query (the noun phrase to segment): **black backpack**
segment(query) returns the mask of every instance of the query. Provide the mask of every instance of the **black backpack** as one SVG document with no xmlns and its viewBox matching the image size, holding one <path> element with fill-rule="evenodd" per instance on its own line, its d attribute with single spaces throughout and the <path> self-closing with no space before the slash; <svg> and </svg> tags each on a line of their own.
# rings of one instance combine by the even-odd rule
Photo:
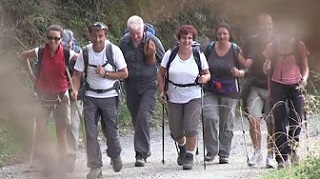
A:
<svg viewBox="0 0 320 179">
<path fill-rule="evenodd" d="M 85 75 L 84 78 L 84 83 L 85 89 L 84 93 L 87 90 L 96 92 L 97 93 L 102 93 L 107 92 L 112 90 L 116 90 L 116 91 L 119 95 L 120 86 L 120 82 L 118 79 L 111 88 L 105 89 L 92 89 L 87 81 L 87 70 L 88 66 L 94 67 L 98 67 L 95 65 L 89 64 L 88 48 L 86 47 L 85 46 L 82 50 L 84 62 L 85 69 L 84 70 Z M 104 67 L 109 64 L 113 67 L 114 71 L 117 71 L 117 69 L 115 65 L 114 60 L 112 48 L 112 44 L 111 43 L 107 43 L 106 46 L 106 55 L 108 60 L 101 66 Z"/>
<path fill-rule="evenodd" d="M 171 64 L 178 52 L 179 48 L 179 46 L 177 46 L 173 48 L 169 57 L 169 59 L 166 67 L 165 84 L 165 91 L 169 90 L 168 89 L 168 83 L 171 83 L 176 86 L 181 87 L 187 87 L 199 85 L 198 80 L 198 76 L 195 80 L 194 83 L 184 84 L 177 84 L 169 80 L 169 69 Z M 202 72 L 202 68 L 200 56 L 200 53 L 202 53 L 199 45 L 193 45 L 192 48 L 193 52 L 193 56 L 198 67 L 199 73 L 200 75 Z"/>
</svg>

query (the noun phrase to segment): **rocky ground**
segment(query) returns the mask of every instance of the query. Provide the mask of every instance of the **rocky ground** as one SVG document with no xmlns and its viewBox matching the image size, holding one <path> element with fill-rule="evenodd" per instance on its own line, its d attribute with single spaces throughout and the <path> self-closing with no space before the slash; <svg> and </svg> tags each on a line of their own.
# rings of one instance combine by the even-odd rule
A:
<svg viewBox="0 0 320 179">
<path fill-rule="evenodd" d="M 117 178 L 121 179 L 130 178 L 160 179 L 163 178 L 200 179 L 214 178 L 217 179 L 226 179 L 255 178 L 259 178 L 273 169 L 266 169 L 264 161 L 260 166 L 252 168 L 246 164 L 247 157 L 241 124 L 241 120 L 237 119 L 235 123 L 235 133 L 232 146 L 232 152 L 230 158 L 230 164 L 223 165 L 219 164 L 217 159 L 211 163 L 207 163 L 206 169 L 204 169 L 203 162 L 203 153 L 202 140 L 199 139 L 199 154 L 195 158 L 195 164 L 193 170 L 189 171 L 185 171 L 176 164 L 177 153 L 174 143 L 169 136 L 169 132 L 167 128 L 165 131 L 165 164 L 161 164 L 162 158 L 162 138 L 161 129 L 154 129 L 152 132 L 151 148 L 152 146 L 152 156 L 148 160 L 146 166 L 142 168 L 138 168 L 134 167 L 133 135 L 131 134 L 121 137 L 121 141 L 123 148 L 122 156 L 124 167 L 118 174 L 114 172 L 109 164 L 110 160 L 106 156 L 104 151 L 104 163 L 103 170 L 104 178 Z M 0 178 L 11 179 L 40 179 L 42 178 L 39 172 L 29 171 L 30 166 L 28 163 L 24 163 L 1 168 L 0 173 Z M 308 155 L 315 155 L 317 152 L 315 142 L 319 140 L 318 132 L 320 128 L 317 120 L 310 120 L 308 127 L 308 138 L 306 138 L 306 132 L 302 134 L 302 146 L 299 153 L 304 157 Z M 88 171 L 86 167 L 86 157 L 83 149 L 79 150 L 76 162 L 76 171 L 72 174 L 67 175 L 65 178 L 72 179 L 85 179 Z M 249 157 L 252 153 L 252 147 L 248 132 L 248 125 L 245 119 L 245 130 L 249 155 Z M 264 141 L 263 145 L 266 146 L 265 137 L 266 136 L 265 123 L 263 126 Z M 100 145 L 105 152 L 106 147 L 104 143 Z M 201 133 L 199 138 L 203 137 Z M 198 131 L 202 131 L 200 127 Z"/>
</svg>

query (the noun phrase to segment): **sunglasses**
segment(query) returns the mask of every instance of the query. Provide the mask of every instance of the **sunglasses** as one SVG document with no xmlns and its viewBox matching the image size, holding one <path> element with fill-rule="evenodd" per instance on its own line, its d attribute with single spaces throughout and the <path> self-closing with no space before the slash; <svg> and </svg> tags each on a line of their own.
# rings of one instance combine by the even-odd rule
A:
<svg viewBox="0 0 320 179">
<path fill-rule="evenodd" d="M 100 22 L 97 22 L 93 23 L 90 27 L 90 29 L 95 29 L 104 30 L 108 30 L 108 27 L 104 24 Z"/>
<path fill-rule="evenodd" d="M 61 37 L 57 37 L 47 36 L 47 39 L 50 40 L 58 41 L 62 38 Z"/>
</svg>

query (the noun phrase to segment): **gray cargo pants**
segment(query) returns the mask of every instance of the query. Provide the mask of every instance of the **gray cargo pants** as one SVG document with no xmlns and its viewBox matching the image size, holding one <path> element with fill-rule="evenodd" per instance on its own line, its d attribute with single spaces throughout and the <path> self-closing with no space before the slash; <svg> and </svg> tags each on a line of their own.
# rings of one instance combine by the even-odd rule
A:
<svg viewBox="0 0 320 179">
<path fill-rule="evenodd" d="M 150 148 L 150 122 L 153 110 L 155 106 L 156 100 L 156 94 L 157 90 L 156 85 L 156 81 L 149 82 L 144 84 L 138 84 L 133 80 L 126 80 L 125 83 L 127 106 L 130 112 L 132 118 L 132 122 L 134 127 L 134 149 L 136 153 L 141 155 L 145 159 L 151 155 Z"/>
<path fill-rule="evenodd" d="M 205 142 L 207 151 L 213 154 L 213 156 L 225 157 L 229 158 L 231 147 L 231 143 L 233 136 L 233 124 L 235 116 L 235 110 L 237 99 L 233 99 L 228 97 L 222 97 L 206 91 L 204 98 L 204 109 L 205 133 Z"/>
<path fill-rule="evenodd" d="M 118 115 L 118 97 L 102 98 L 96 98 L 85 96 L 83 100 L 84 104 L 84 113 L 86 134 L 87 146 L 87 166 L 90 168 L 97 168 L 102 167 L 103 163 L 102 160 L 102 156 L 99 143 L 97 138 L 99 133 L 98 128 L 98 121 L 101 116 L 101 123 L 102 131 L 107 140 L 107 154 L 112 160 L 120 155 L 122 149 L 120 144 L 118 126 L 119 126 Z"/>
</svg>

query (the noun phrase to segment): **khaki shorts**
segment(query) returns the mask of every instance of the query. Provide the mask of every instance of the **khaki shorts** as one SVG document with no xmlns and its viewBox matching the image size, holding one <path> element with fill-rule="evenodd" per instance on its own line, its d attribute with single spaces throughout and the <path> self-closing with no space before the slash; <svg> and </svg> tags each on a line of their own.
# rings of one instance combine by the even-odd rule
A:
<svg viewBox="0 0 320 179">
<path fill-rule="evenodd" d="M 70 100 L 69 96 L 68 91 L 63 95 L 62 100 L 62 102 L 55 106 L 51 105 L 46 105 L 40 104 L 40 110 L 37 120 L 44 121 L 48 121 L 50 116 L 51 112 L 53 113 L 53 117 L 55 121 L 56 125 L 63 126 L 67 126 L 71 124 L 71 119 L 70 104 Z"/>
<path fill-rule="evenodd" d="M 249 96 L 247 100 L 248 104 L 248 108 L 249 116 L 251 116 L 257 119 L 263 118 L 268 122 L 274 123 L 274 120 L 270 111 L 270 103 L 269 99 L 268 90 L 262 88 L 252 86 Z"/>
<path fill-rule="evenodd" d="M 198 131 L 198 127 L 200 122 L 201 112 L 201 103 L 200 99 L 194 99 L 186 103 L 180 104 L 168 102 L 168 108 L 169 126 L 171 135 L 174 140 L 180 139 L 181 138 L 185 136 L 188 137 L 192 137 L 197 135 Z"/>
</svg>

